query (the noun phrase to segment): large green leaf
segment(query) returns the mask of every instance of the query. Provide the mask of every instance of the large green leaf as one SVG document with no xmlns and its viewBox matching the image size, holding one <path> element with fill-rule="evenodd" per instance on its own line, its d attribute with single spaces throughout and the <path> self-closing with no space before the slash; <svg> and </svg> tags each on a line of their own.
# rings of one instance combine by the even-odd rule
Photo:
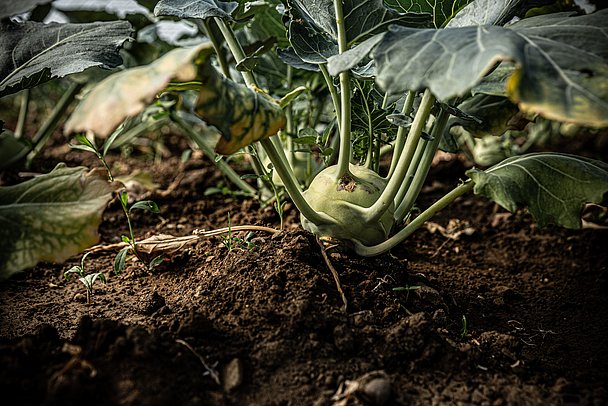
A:
<svg viewBox="0 0 608 406">
<path fill-rule="evenodd" d="M 108 183 L 105 172 L 96 170 L 89 172 L 83 167 L 69 168 L 59 164 L 52 172 L 14 186 L 0 187 L 0 274 L 0 281 L 17 272 L 35 265 L 40 261 L 61 262 L 99 241 L 97 229 L 101 221 L 103 211 L 110 200 L 117 185 Z"/>
<path fill-rule="evenodd" d="M 82 71 L 90 67 L 97 66 L 105 68 L 113 68 L 123 63 L 118 52 L 123 43 L 128 40 L 131 32 L 130 24 L 124 21 L 81 24 L 45 24 L 33 22 L 16 23 L 3 20 L 0 24 L 0 97 L 23 89 L 32 87 L 51 79 Z"/>
<path fill-rule="evenodd" d="M 23 0 L 15 1 L 5 0 L 0 2 L 0 19 L 3 19 L 27 12 L 39 5 L 49 3 L 53 0 Z"/>
<path fill-rule="evenodd" d="M 360 42 L 373 35 L 383 31 L 389 24 L 403 25 L 413 27 L 428 26 L 430 15 L 410 12 L 400 13 L 384 5 L 383 0 L 343 0 L 342 3 L 347 40 L 349 44 Z M 333 0 L 292 0 L 293 7 L 299 15 L 330 36 L 335 40 L 338 38 Z"/>
<path fill-rule="evenodd" d="M 396 10 L 404 13 L 407 12 L 428 13 L 432 15 L 432 23 L 435 28 L 440 28 L 454 17 L 458 13 L 457 12 L 473 0 L 386 0 L 385 3 L 390 7 Z"/>
<path fill-rule="evenodd" d="M 590 15 L 571 17 L 566 13 L 535 17 L 514 24 L 508 28 L 495 26 L 468 27 L 436 30 L 422 30 L 393 26 L 371 53 L 377 65 L 377 81 L 382 88 L 393 93 L 429 88 L 438 99 L 445 101 L 457 96 L 466 95 L 499 61 L 515 61 L 517 68 L 508 81 L 507 94 L 523 110 L 541 114 L 550 119 L 573 122 L 582 125 L 600 127 L 608 125 L 608 67 L 606 46 L 608 22 L 608 9 Z"/>
<path fill-rule="evenodd" d="M 187 18 L 206 19 L 216 17 L 229 20 L 232 19 L 231 14 L 238 6 L 238 2 L 232 1 L 206 0 L 160 0 L 153 11 L 156 16 L 172 16 L 180 18 Z"/>
<path fill-rule="evenodd" d="M 288 25 L 289 39 L 292 46 L 300 58 L 309 63 L 324 63 L 329 57 L 338 53 L 337 39 L 338 38 L 333 0 L 289 0 L 291 18 Z M 419 27 L 430 26 L 430 14 L 414 13 L 400 13 L 384 5 L 382 0 L 344 0 L 342 3 L 347 41 L 350 46 L 365 40 L 373 35 L 384 31 L 388 25 L 392 24 Z"/>
<path fill-rule="evenodd" d="M 509 158 L 485 171 L 472 169 L 466 173 L 475 183 L 474 192 L 492 199 L 507 210 L 513 212 L 521 205 L 526 206 L 534 218 L 541 226 L 551 223 L 570 228 L 581 228 L 581 211 L 586 203 L 602 203 L 608 190 L 608 163 L 572 155 L 552 153 L 538 153 Z"/>
<path fill-rule="evenodd" d="M 198 75 L 198 59 L 204 60 L 212 51 L 212 44 L 206 43 L 192 48 L 179 48 L 172 51 L 148 65 L 125 70 L 109 76 L 93 88 L 76 108 L 66 123 L 64 131 L 67 134 L 90 131 L 103 138 L 109 136 L 126 118 L 135 116 L 140 113 L 153 101 L 157 94 L 166 88 L 171 81 L 180 82 L 188 82 L 196 80 Z"/>
<path fill-rule="evenodd" d="M 502 24 L 512 17 L 522 0 L 500 0 L 492 1 L 486 0 L 448 1 L 450 0 L 430 2 L 426 0 L 393 0 L 386 3 L 405 12 L 409 11 L 428 12 L 433 15 L 433 22 L 436 28 L 446 24 L 452 28 L 464 26 L 487 25 L 498 25 Z M 328 59 L 329 73 L 335 75 L 342 71 L 352 69 L 360 63 L 383 38 L 383 34 L 378 34 L 357 45 L 341 55 L 336 55 Z M 504 93 L 504 81 L 501 85 Z"/>
</svg>

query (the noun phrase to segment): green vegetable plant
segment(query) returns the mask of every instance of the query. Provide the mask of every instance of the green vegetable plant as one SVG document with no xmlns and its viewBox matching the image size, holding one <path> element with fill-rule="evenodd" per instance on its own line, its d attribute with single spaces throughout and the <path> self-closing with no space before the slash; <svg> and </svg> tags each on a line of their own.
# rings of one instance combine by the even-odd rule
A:
<svg viewBox="0 0 608 406">
<path fill-rule="evenodd" d="M 603 37 L 608 27 L 608 12 L 603 9 L 587 15 L 568 12 L 542 14 L 526 18 L 527 2 L 511 0 L 442 1 L 438 2 L 393 0 L 298 0 L 246 2 L 159 0 L 154 11 L 157 16 L 193 20 L 210 40 L 194 47 L 174 49 L 149 65 L 112 74 L 85 96 L 66 125 L 66 132 L 92 132 L 104 139 L 125 120 L 140 113 L 161 94 L 171 93 L 184 101 L 175 105 L 175 117 L 194 116 L 219 133 L 215 151 L 226 156 L 242 150 L 270 161 L 275 174 L 300 213 L 302 226 L 322 238 L 339 240 L 361 256 L 380 255 L 404 240 L 435 214 L 468 191 L 488 197 L 512 212 L 524 205 L 541 226 L 550 223 L 576 229 L 581 226 L 580 212 L 587 203 L 604 204 L 608 185 L 608 163 L 562 153 L 538 153 L 509 157 L 484 170 L 474 168 L 466 172 L 468 178 L 427 208 L 414 209 L 437 150 L 455 148 L 449 129 L 457 125 L 471 132 L 499 136 L 523 118 L 531 121 L 538 117 L 595 129 L 608 127 L 608 55 Z M 295 168 L 303 163 L 309 169 L 307 180 L 297 176 Z M 253 162 L 256 175 L 264 175 Z"/>
<path fill-rule="evenodd" d="M 80 265 L 76 265 L 72 267 L 68 270 L 64 272 L 64 278 L 68 281 L 70 280 L 72 275 L 74 274 L 79 277 L 78 279 L 84 286 L 86 290 L 86 301 L 87 305 L 91 305 L 91 297 L 93 293 L 93 289 L 96 281 L 98 280 L 105 284 L 106 280 L 105 275 L 101 272 L 87 273 L 85 269 L 85 261 L 89 253 L 85 253 L 81 258 Z"/>
</svg>

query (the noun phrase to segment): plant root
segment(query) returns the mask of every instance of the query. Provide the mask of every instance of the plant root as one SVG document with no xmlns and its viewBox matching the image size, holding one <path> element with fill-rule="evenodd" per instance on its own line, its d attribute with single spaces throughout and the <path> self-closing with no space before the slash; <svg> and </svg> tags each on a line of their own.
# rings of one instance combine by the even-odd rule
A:
<svg viewBox="0 0 608 406">
<path fill-rule="evenodd" d="M 217 372 L 213 368 L 209 367 L 202 356 L 191 346 L 185 341 L 180 339 L 176 339 L 175 342 L 179 343 L 189 349 L 199 360 L 205 369 L 207 373 L 217 385 L 221 384 L 219 376 Z"/>
<path fill-rule="evenodd" d="M 143 240 L 137 240 L 135 245 L 138 251 L 148 252 L 159 251 L 172 251 L 171 253 L 178 251 L 184 247 L 201 239 L 204 238 L 241 231 L 260 231 L 275 234 L 281 231 L 270 227 L 249 225 L 238 226 L 226 227 L 214 230 L 204 231 L 206 230 L 194 230 L 192 235 L 177 237 L 165 234 L 159 234 Z M 110 244 L 101 244 L 91 247 L 85 251 L 88 253 L 97 253 L 112 250 L 119 250 L 130 245 L 125 242 Z"/>
<path fill-rule="evenodd" d="M 330 250 L 337 247 L 337 244 L 325 246 L 321 240 L 317 236 L 316 240 L 321 249 L 321 253 L 324 259 L 327 266 L 332 274 L 338 291 L 341 297 L 343 304 L 342 309 L 346 314 L 348 307 L 348 302 L 340 281 L 339 275 L 337 271 L 331 262 L 327 253 Z"/>
</svg>

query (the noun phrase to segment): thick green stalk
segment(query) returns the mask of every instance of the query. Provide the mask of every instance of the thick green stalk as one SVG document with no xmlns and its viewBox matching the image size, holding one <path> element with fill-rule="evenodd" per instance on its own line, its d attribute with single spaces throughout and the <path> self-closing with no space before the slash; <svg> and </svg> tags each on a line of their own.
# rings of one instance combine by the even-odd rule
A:
<svg viewBox="0 0 608 406">
<path fill-rule="evenodd" d="M 391 160 L 391 165 L 387 176 L 387 180 L 391 178 L 394 172 L 401 153 L 402 152 L 407 134 L 405 127 L 399 127 L 396 139 L 394 143 L 393 156 Z M 402 114 L 409 116 L 412 110 L 414 101 L 415 100 L 416 92 L 408 91 L 402 110 Z"/>
<path fill-rule="evenodd" d="M 271 161 L 275 170 L 278 174 L 283 182 L 286 189 L 290 197 L 302 215 L 315 224 L 328 224 L 333 221 L 328 217 L 316 212 L 309 204 L 304 197 L 297 181 L 292 171 L 275 147 L 271 139 L 263 139 L 260 142 Z"/>
<path fill-rule="evenodd" d="M 405 197 L 416 174 L 426 150 L 429 148 L 429 141 L 425 140 L 421 138 L 418 143 L 411 163 L 408 168 L 405 178 L 399 189 L 399 191 L 394 199 L 395 207 L 398 207 L 399 203 L 402 202 Z"/>
<path fill-rule="evenodd" d="M 15 129 L 14 134 L 15 138 L 21 138 L 24 132 L 26 120 L 29 108 L 30 98 L 31 94 L 31 90 L 29 88 L 24 90 L 21 95 L 20 106 L 18 120 Z"/>
<path fill-rule="evenodd" d="M 292 104 L 290 104 L 284 109 L 286 120 L 285 131 L 286 135 L 285 142 L 285 148 L 289 151 L 288 160 L 289 165 L 293 168 L 295 160 L 295 150 L 293 141 L 293 137 L 297 136 L 296 131 L 296 127 L 294 121 L 293 111 Z M 291 66 L 287 66 L 287 82 L 286 80 L 287 89 L 292 89 L 293 81 L 293 69 Z"/>
<path fill-rule="evenodd" d="M 340 150 L 338 160 L 337 180 L 341 179 L 343 176 L 349 172 L 349 166 L 351 159 L 352 152 L 351 137 L 351 105 L 350 101 L 351 93 L 350 76 L 348 71 L 340 73 L 339 77 L 340 81 L 340 101 L 341 105 L 340 126 Z M 342 0 L 334 0 L 334 5 L 338 38 L 339 53 L 341 54 L 347 51 L 348 48 L 347 41 L 342 4 Z"/>
<path fill-rule="evenodd" d="M 232 29 L 220 18 L 214 18 L 214 20 L 218 26 L 223 35 L 230 50 L 234 57 L 237 64 L 247 57 L 246 56 Z M 252 72 L 248 71 L 243 71 L 241 72 L 244 82 L 249 87 L 257 87 L 255 78 Z"/>
<path fill-rule="evenodd" d="M 371 206 L 365 210 L 366 221 L 371 222 L 376 221 L 383 215 L 393 202 L 404 179 L 411 162 L 423 130 L 435 100 L 435 98 L 427 89 L 423 96 L 421 103 L 414 119 L 405 143 L 404 149 L 400 155 L 394 172 L 388 182 L 386 187 L 376 202 Z"/>
<path fill-rule="evenodd" d="M 434 215 L 456 199 L 471 190 L 475 184 L 469 180 L 454 189 L 444 196 L 423 212 L 404 228 L 384 242 L 370 247 L 364 245 L 358 242 L 354 241 L 354 249 L 356 253 L 362 256 L 372 256 L 379 255 L 391 249 L 403 241 L 419 228 Z"/>
<path fill-rule="evenodd" d="M 68 88 L 45 121 L 33 138 L 32 142 L 34 146 L 31 152 L 27 156 L 27 160 L 26 164 L 28 167 L 31 162 L 42 149 L 57 127 L 58 123 L 63 117 L 70 105 L 75 99 L 76 96 L 84 86 L 83 84 L 71 83 Z"/>
<path fill-rule="evenodd" d="M 398 225 L 411 210 L 420 192 L 429 172 L 434 157 L 439 145 L 449 118 L 449 113 L 442 109 L 436 120 L 431 134 L 432 140 L 428 142 L 421 159 L 416 169 L 411 183 L 408 188 L 404 198 L 396 201 L 397 207 L 394 216 Z"/>
<path fill-rule="evenodd" d="M 232 183 L 248 195 L 255 196 L 256 190 L 241 178 L 224 159 L 217 160 L 216 155 L 212 148 L 206 144 L 202 136 L 191 128 L 182 118 L 175 114 L 172 114 L 172 119 L 180 129 L 188 135 L 197 145 L 201 150 L 217 167 Z"/>
</svg>

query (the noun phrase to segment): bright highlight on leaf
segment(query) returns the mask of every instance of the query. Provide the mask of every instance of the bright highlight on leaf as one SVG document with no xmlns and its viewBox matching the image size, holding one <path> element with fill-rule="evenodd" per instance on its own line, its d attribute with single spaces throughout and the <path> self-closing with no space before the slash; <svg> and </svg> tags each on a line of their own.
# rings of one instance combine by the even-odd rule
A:
<svg viewBox="0 0 608 406">
<path fill-rule="evenodd" d="M 206 19 L 215 17 L 231 20 L 231 13 L 238 7 L 238 3 L 233 1 L 203 0 L 194 1 L 190 0 L 160 0 L 153 11 L 156 16 L 172 16 L 180 18 L 187 18 Z"/>
<path fill-rule="evenodd" d="M 117 188 L 117 184 L 110 184 L 104 171 L 93 170 L 89 172 L 83 167 L 69 168 L 59 164 L 52 172 L 14 186 L 0 187 L 0 239 L 2 243 L 0 250 L 0 281 L 15 273 L 35 265 L 40 261 L 61 262 L 96 243 L 99 237 L 97 231 L 103 211 Z"/>
<path fill-rule="evenodd" d="M 182 82 L 190 82 L 197 78 L 197 61 L 200 57 L 203 61 L 211 52 L 212 48 L 210 44 L 206 43 L 193 48 L 181 48 L 171 51 L 151 64 L 126 70 L 112 75 L 101 82 L 93 89 L 77 107 L 65 126 L 65 134 L 90 131 L 103 138 L 108 137 L 126 118 L 134 116 L 141 112 L 153 101 L 157 94 L 166 88 L 171 81 Z"/>
</svg>

